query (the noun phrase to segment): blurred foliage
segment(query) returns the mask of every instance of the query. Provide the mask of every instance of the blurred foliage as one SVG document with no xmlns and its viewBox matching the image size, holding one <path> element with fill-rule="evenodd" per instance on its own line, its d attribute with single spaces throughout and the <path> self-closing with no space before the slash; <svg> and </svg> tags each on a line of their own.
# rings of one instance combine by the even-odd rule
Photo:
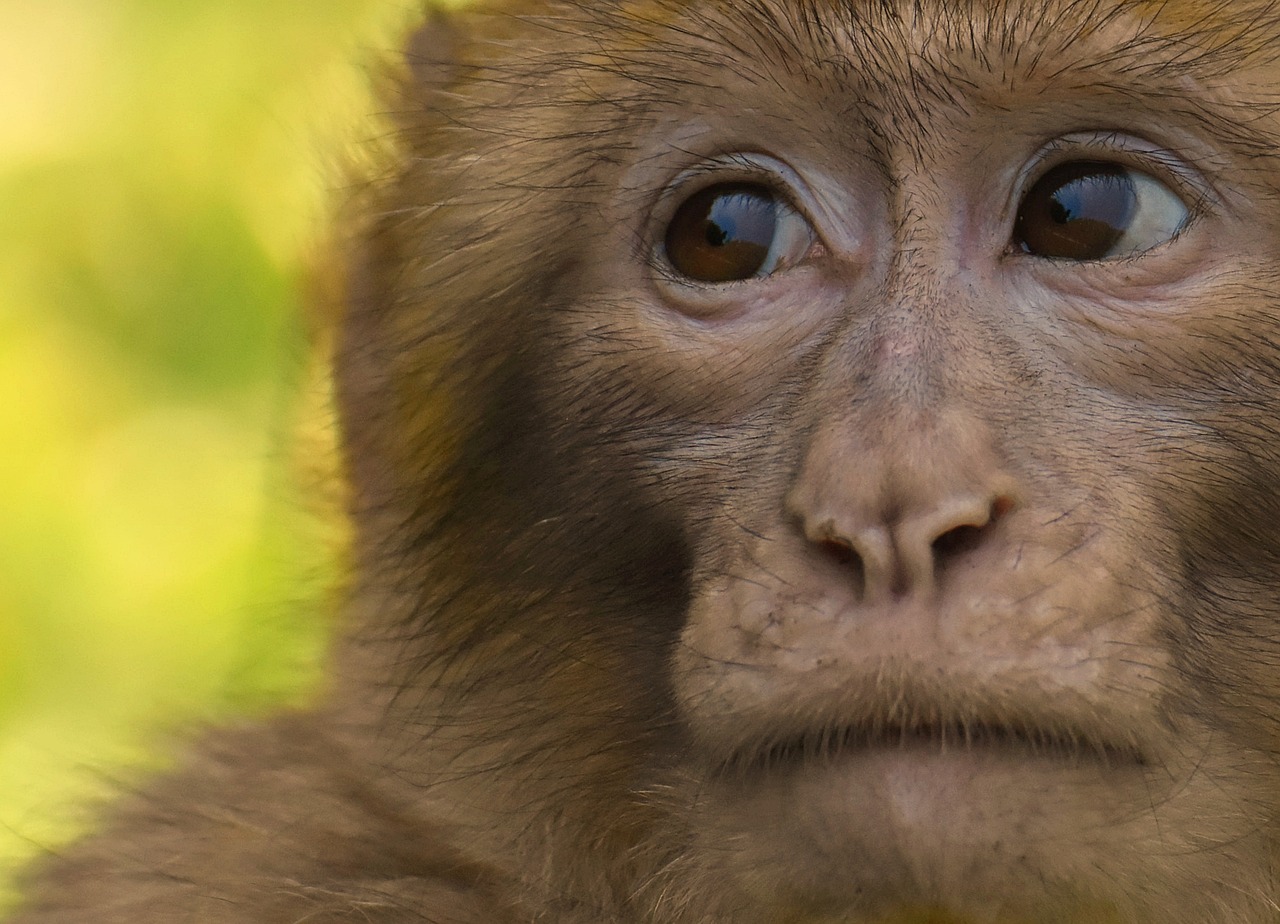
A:
<svg viewBox="0 0 1280 924">
<path fill-rule="evenodd" d="M 163 728 L 223 717 L 306 695 L 322 656 L 338 523 L 312 508 L 319 472 L 299 471 L 298 458 L 325 458 L 328 441 L 322 377 L 312 375 L 298 292 L 346 150 L 369 129 L 366 62 L 376 61 L 413 10 L 384 0 L 0 0 L 0 600 L 0 905 L 7 873 L 24 856 L 54 845 L 79 830 L 75 805 L 94 795 L 122 766 L 139 764 Z"/>
</svg>

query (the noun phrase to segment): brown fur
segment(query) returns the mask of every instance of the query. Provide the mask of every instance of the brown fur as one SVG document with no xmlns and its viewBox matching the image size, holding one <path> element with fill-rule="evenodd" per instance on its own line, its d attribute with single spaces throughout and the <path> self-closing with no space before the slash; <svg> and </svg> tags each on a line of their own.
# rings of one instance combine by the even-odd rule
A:
<svg viewBox="0 0 1280 924">
<path fill-rule="evenodd" d="M 870 924 L 874 922 L 1261 924 L 1280 918 L 1280 158 L 1280 13 L 1267 2 L 733 0 L 562 3 L 528 0 L 431 20 L 409 45 L 411 64 L 390 98 L 398 128 L 394 164 L 369 188 L 335 364 L 359 551 L 346 635 L 337 653 L 332 696 L 310 712 L 212 736 L 185 770 L 126 802 L 103 834 L 75 847 L 36 876 L 20 924 L 361 921 L 449 924 Z M 1131 163 L 1177 189 L 1193 215 L 1175 239 L 1138 255 L 1098 262 L 1051 261 L 1009 251 L 1010 228 L 1034 158 L 1056 139 L 1076 157 Z M 803 262 L 768 278 L 708 289 L 661 268 L 661 227 L 684 182 L 716 168 L 791 188 L 819 241 Z"/>
</svg>

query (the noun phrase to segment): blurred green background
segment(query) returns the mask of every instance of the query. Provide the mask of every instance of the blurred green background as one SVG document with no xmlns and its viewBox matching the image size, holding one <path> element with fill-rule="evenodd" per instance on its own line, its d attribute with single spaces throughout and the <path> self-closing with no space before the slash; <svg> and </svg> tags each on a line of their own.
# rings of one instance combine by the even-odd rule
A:
<svg viewBox="0 0 1280 924">
<path fill-rule="evenodd" d="M 414 8 L 384 0 L 0 0 L 0 907 L 10 874 L 21 858 L 73 835 L 82 823 L 80 806 L 127 768 L 152 760 L 165 730 L 307 696 L 323 652 L 329 592 L 342 528 L 313 503 L 324 475 L 297 460 L 327 459 L 328 432 L 322 381 L 310 373 L 306 328 L 298 319 L 301 286 L 329 205 L 341 191 L 343 154 L 372 133 L 367 66 L 388 49 Z"/>
</svg>

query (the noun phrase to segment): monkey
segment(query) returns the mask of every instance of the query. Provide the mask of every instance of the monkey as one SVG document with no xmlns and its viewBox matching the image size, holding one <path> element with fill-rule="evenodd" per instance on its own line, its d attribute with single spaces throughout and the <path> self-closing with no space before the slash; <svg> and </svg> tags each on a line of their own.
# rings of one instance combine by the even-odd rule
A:
<svg viewBox="0 0 1280 924">
<path fill-rule="evenodd" d="M 354 538 L 349 592 L 327 687 L 317 705 L 207 735 L 180 767 L 120 801 L 95 834 L 38 865 L 15 923 L 440 924 L 1264 924 L 1280 918 L 1280 7 L 1266 0 L 481 0 L 457 11 L 426 10 L 385 90 L 391 139 L 341 228 L 351 241 L 332 361 Z"/>
</svg>

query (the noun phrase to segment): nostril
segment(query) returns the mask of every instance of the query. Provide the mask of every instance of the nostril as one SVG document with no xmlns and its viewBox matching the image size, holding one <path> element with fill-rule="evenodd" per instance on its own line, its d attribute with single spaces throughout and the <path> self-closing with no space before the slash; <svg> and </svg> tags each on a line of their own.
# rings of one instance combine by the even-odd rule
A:
<svg viewBox="0 0 1280 924">
<path fill-rule="evenodd" d="M 948 530 L 936 538 L 932 543 L 933 554 L 939 559 L 952 558 L 963 554 L 976 548 L 980 542 L 986 526 L 962 525 Z"/>
<path fill-rule="evenodd" d="M 972 517 L 969 522 L 963 522 L 941 532 L 931 543 L 932 554 L 940 565 L 945 559 L 958 557 L 975 549 L 983 542 L 985 534 L 998 522 L 1014 509 L 1015 501 L 1006 494 L 997 497 L 988 505 L 985 516 L 981 515 Z"/>
<path fill-rule="evenodd" d="M 857 553 L 848 542 L 835 538 L 829 538 L 821 541 L 820 546 L 826 555 L 837 564 L 844 566 L 860 563 L 860 558 Z"/>
<path fill-rule="evenodd" d="M 818 546 L 828 560 L 834 563 L 847 574 L 854 584 L 855 592 L 861 597 L 865 591 L 865 565 L 862 557 L 847 540 L 836 537 L 830 537 L 819 541 Z"/>
</svg>

